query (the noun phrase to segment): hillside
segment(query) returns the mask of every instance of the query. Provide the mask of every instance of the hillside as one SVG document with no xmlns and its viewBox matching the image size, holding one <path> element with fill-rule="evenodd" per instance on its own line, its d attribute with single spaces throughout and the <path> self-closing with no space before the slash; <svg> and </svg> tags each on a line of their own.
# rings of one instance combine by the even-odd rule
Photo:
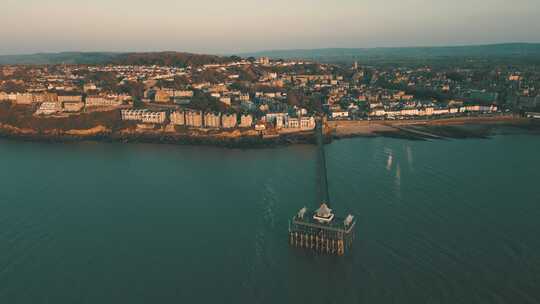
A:
<svg viewBox="0 0 540 304">
<path fill-rule="evenodd" d="M 357 60 L 366 62 L 390 62 L 439 60 L 461 58 L 498 59 L 519 60 L 523 59 L 540 61 L 540 44 L 516 43 L 511 44 L 502 44 L 467 46 L 431 47 L 376 48 L 340 48 L 318 49 L 278 50 L 274 50 L 251 53 L 241 54 L 243 56 L 256 56 L 254 57 L 267 56 L 272 58 L 295 59 L 306 59 L 324 62 L 351 62 Z"/>
<path fill-rule="evenodd" d="M 227 57 L 223 57 L 212 55 L 195 54 L 179 52 L 157 52 L 153 53 L 128 53 L 120 55 L 112 61 L 116 63 L 132 65 L 151 65 L 174 66 L 198 66 L 208 64 L 223 63 L 231 61 L 231 59 Z"/>
<path fill-rule="evenodd" d="M 511 43 L 509 44 L 477 45 L 473 46 L 379 48 L 338 48 L 316 49 L 275 50 L 238 54 L 243 57 L 258 57 L 267 56 L 272 58 L 293 59 L 305 59 L 330 63 L 342 62 L 349 63 L 355 61 L 370 63 L 387 63 L 391 64 L 408 63 L 430 63 L 451 60 L 464 61 L 468 59 L 487 60 L 502 60 L 508 63 L 540 64 L 540 43 Z M 231 61 L 231 57 L 212 55 L 208 55 L 179 52 L 114 53 L 100 52 L 64 52 L 62 53 L 46 53 L 27 55 L 8 55 L 0 56 L 0 65 L 13 64 L 109 64 L 160 65 L 184 66 L 191 65 L 196 66 L 205 64 L 220 63 Z"/>
<path fill-rule="evenodd" d="M 63 52 L 61 53 L 44 53 L 24 55 L 6 55 L 0 56 L 0 65 L 6 65 L 11 64 L 11 65 L 44 64 L 99 64 L 111 62 L 122 55 L 118 53 L 92 52 Z"/>
<path fill-rule="evenodd" d="M 83 52 L 66 52 L 62 53 L 45 53 L 26 55 L 8 55 L 0 56 L 0 65 L 27 65 L 34 64 L 38 65 L 45 64 L 119 64 L 142 65 L 166 65 L 183 67 L 189 65 L 195 66 L 207 64 L 227 62 L 231 60 L 229 57 L 223 57 L 212 55 L 205 55 L 180 52 L 128 53 Z"/>
</svg>

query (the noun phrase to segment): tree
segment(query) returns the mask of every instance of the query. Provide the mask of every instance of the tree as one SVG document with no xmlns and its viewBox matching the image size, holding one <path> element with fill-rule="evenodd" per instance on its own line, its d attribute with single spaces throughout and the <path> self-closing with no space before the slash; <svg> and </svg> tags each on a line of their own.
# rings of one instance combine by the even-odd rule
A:
<svg viewBox="0 0 540 304">
<path fill-rule="evenodd" d="M 466 78 L 465 75 L 462 74 L 454 71 L 450 72 L 447 72 L 446 75 L 447 78 L 453 81 L 459 82 L 463 82 Z"/>
<path fill-rule="evenodd" d="M 195 92 L 190 104 L 192 108 L 205 111 L 209 109 L 212 103 L 212 97 L 208 95 L 201 91 L 197 90 Z"/>
<path fill-rule="evenodd" d="M 88 79 L 93 82 L 95 83 L 106 91 L 116 92 L 118 88 L 118 81 L 116 73 L 112 72 L 100 72 L 102 71 L 90 74 L 89 73 Z"/>
<path fill-rule="evenodd" d="M 229 57 L 231 61 L 237 62 L 242 60 L 242 58 L 238 56 L 234 55 L 233 55 Z"/>
<path fill-rule="evenodd" d="M 17 83 L 13 81 L 6 81 L 8 82 L 4 82 L 0 87 L 0 91 L 3 91 L 7 93 L 21 93 L 26 91 L 26 87 L 23 84 Z"/>
<path fill-rule="evenodd" d="M 134 100 L 136 99 L 140 100 L 143 98 L 144 92 L 144 84 L 134 81 L 129 81 L 119 87 L 119 91 L 122 93 L 128 94 L 134 98 Z"/>
<path fill-rule="evenodd" d="M 189 83 L 189 79 L 185 76 L 175 76 L 173 81 L 172 86 L 175 89 L 182 89 L 186 87 Z"/>
<path fill-rule="evenodd" d="M 291 106 L 302 106 L 303 104 L 304 99 L 304 95 L 301 91 L 294 89 L 287 91 L 287 104 Z"/>
<path fill-rule="evenodd" d="M 306 108 L 312 113 L 323 113 L 322 102 L 323 104 L 323 98 L 321 94 L 315 93 L 310 96 L 306 105 Z"/>
</svg>

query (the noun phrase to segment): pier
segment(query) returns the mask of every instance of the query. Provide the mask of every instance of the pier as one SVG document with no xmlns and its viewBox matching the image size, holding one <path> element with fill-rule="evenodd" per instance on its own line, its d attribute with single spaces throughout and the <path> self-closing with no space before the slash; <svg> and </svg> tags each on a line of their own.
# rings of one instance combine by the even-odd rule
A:
<svg viewBox="0 0 540 304">
<path fill-rule="evenodd" d="M 336 216 L 329 207 L 330 198 L 328 188 L 328 183 L 326 169 L 326 158 L 324 148 L 324 135 L 323 137 L 324 120 L 320 117 L 316 122 L 316 126 L 317 142 L 319 154 L 318 165 L 318 189 L 321 202 L 319 208 L 313 211 L 309 211 L 306 207 L 301 208 L 289 223 L 289 244 L 293 247 L 308 250 L 316 253 L 342 256 L 346 254 L 352 247 L 355 236 L 354 231 L 356 222 L 354 216 L 350 214 L 344 217 Z"/>
<path fill-rule="evenodd" d="M 319 209 L 312 213 L 308 213 L 306 208 L 302 208 L 290 223 L 289 230 L 289 242 L 291 246 L 310 250 L 318 253 L 342 256 L 351 249 L 355 237 L 354 233 L 355 223 L 353 215 L 349 215 L 345 218 L 336 217 L 327 206 L 324 202 Z"/>
</svg>

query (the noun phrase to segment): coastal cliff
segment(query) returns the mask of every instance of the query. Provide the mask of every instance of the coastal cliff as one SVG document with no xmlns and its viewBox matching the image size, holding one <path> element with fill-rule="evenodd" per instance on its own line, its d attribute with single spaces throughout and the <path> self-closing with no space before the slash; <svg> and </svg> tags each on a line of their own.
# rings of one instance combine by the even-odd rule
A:
<svg viewBox="0 0 540 304">
<path fill-rule="evenodd" d="M 263 136 L 257 132 L 236 130 L 215 132 L 202 132 L 190 130 L 186 130 L 175 132 L 169 132 L 158 129 L 142 130 L 135 128 L 128 128 L 115 130 L 101 125 L 86 129 L 73 129 L 63 130 L 58 128 L 43 130 L 39 130 L 28 128 L 22 128 L 8 124 L 0 123 L 0 137 L 15 139 L 34 141 L 59 142 L 92 141 L 96 140 L 110 142 L 135 143 L 153 143 L 176 144 L 207 145 L 219 146 L 235 148 L 250 147 L 263 147 L 294 144 L 306 144 L 314 142 L 313 132 L 303 132 L 283 134 L 278 136 Z"/>
<path fill-rule="evenodd" d="M 151 125 L 138 125 L 137 123 L 122 121 L 118 111 L 98 112 L 62 117 L 35 117 L 28 107 L 0 105 L 0 137 L 34 141 L 57 142 L 96 141 L 131 143 L 154 143 L 220 146 L 234 148 L 251 148 L 298 144 L 313 144 L 315 140 L 314 131 L 282 132 L 272 130 L 261 132 L 250 129 L 213 130 L 209 129 L 192 129 L 183 127 Z M 508 126 L 540 133 L 540 122 L 509 115 L 505 116 L 454 118 L 433 120 L 387 121 L 333 121 L 326 124 L 325 133 L 327 142 L 336 139 L 354 137 L 374 137 L 381 136 L 417 140 L 453 138 L 486 138 L 494 134 L 494 129 L 500 126 Z"/>
<path fill-rule="evenodd" d="M 33 110 L 30 106 L 13 105 L 6 103 L 0 103 L 0 137 L 24 140 L 52 142 L 69 142 L 91 140 L 128 143 L 135 142 L 177 144 L 208 145 L 228 147 L 262 147 L 306 143 L 314 143 L 313 131 L 303 131 L 281 134 L 271 131 L 267 133 L 256 131 L 252 129 L 233 129 L 229 130 L 193 129 L 182 127 L 151 125 L 141 125 L 134 122 L 122 121 L 119 110 L 99 112 L 84 113 L 59 117 L 45 117 L 33 115 Z"/>
</svg>

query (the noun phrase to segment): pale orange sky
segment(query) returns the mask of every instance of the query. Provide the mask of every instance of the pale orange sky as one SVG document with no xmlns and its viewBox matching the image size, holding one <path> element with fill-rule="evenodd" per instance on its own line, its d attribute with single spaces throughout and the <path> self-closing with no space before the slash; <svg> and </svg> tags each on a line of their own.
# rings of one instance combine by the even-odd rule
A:
<svg viewBox="0 0 540 304">
<path fill-rule="evenodd" d="M 505 42 L 540 42 L 540 6 L 537 0 L 455 0 L 451 1 L 431 0 L 238 0 L 219 1 L 199 0 L 195 1 L 179 0 L 95 0 L 91 1 L 65 0 L 2 0 L 2 12 L 0 19 L 0 54 L 70 51 L 154 51 L 170 50 L 209 53 L 235 53 L 273 49 L 344 47 L 458 45 Z"/>
</svg>

